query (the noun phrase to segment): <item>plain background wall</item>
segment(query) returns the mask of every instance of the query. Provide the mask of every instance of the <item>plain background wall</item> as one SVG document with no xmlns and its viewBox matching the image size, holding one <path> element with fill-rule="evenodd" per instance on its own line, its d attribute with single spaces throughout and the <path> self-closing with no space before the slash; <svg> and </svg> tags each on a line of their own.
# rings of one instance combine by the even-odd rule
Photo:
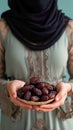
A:
<svg viewBox="0 0 73 130">
<path fill-rule="evenodd" d="M 60 7 L 63 11 L 64 12 L 69 16 L 72 18 L 73 18 L 73 0 L 58 0 L 59 9 Z M 9 0 L 0 0 L 0 14 L 7 9 L 8 9 L 7 2 Z"/>
<path fill-rule="evenodd" d="M 59 8 L 63 10 L 63 12 L 66 12 L 64 13 L 73 19 L 73 0 L 58 0 L 58 4 Z M 2 12 L 8 9 L 7 2 L 7 0 L 0 0 L 0 16 Z M 68 77 L 67 76 L 67 78 L 68 78 Z M 1 116 L 0 115 L 0 117 L 1 117 Z"/>
</svg>

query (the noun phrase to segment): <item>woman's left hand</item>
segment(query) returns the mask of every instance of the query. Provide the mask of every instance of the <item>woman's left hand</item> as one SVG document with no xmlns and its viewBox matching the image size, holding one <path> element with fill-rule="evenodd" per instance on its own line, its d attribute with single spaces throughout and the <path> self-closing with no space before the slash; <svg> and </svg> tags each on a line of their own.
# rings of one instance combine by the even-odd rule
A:
<svg viewBox="0 0 73 130">
<path fill-rule="evenodd" d="M 62 105 L 64 105 L 64 103 L 68 93 L 71 89 L 71 85 L 68 83 L 60 82 L 62 83 L 60 83 L 55 87 L 57 87 L 58 93 L 55 98 L 54 102 L 53 102 L 49 104 L 37 106 L 33 106 L 34 109 L 41 112 L 48 112 L 52 111 Z"/>
</svg>

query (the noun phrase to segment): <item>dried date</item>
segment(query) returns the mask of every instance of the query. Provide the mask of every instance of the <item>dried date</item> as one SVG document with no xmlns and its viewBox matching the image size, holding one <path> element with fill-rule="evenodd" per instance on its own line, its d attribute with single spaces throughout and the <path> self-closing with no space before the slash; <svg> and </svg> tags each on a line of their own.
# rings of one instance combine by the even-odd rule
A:
<svg viewBox="0 0 73 130">
<path fill-rule="evenodd" d="M 56 91 L 51 91 L 48 95 L 49 99 L 55 98 L 55 97 L 57 93 Z"/>
<path fill-rule="evenodd" d="M 37 84 L 37 88 L 42 89 L 45 87 L 45 83 L 44 82 L 40 82 L 38 83 Z"/>
<path fill-rule="evenodd" d="M 17 92 L 17 96 L 22 99 L 24 95 L 24 91 L 21 89 L 20 88 Z"/>
<path fill-rule="evenodd" d="M 27 91 L 24 96 L 24 99 L 29 101 L 31 98 L 31 92 L 29 91 Z"/>
<path fill-rule="evenodd" d="M 47 88 L 44 88 L 40 91 L 42 91 L 42 94 L 47 95 L 48 95 L 49 92 Z"/>
<path fill-rule="evenodd" d="M 54 88 L 54 86 L 49 84 L 50 83 L 44 82 L 43 83 L 39 77 L 32 77 L 29 82 L 30 83 L 26 83 L 22 88 L 17 91 L 17 96 L 22 99 L 24 99 L 28 101 L 40 102 L 39 101 L 41 102 L 46 101 L 50 99 L 55 98 L 56 94 L 57 94 L 57 90 L 55 86 Z"/>
<path fill-rule="evenodd" d="M 30 80 L 30 84 L 36 84 L 40 82 L 41 82 L 41 81 L 40 77 L 32 77 Z"/>
<path fill-rule="evenodd" d="M 39 96 L 42 95 L 42 91 L 41 90 L 37 88 L 33 88 L 32 91 L 33 91 L 35 95 Z"/>
<path fill-rule="evenodd" d="M 24 85 L 22 89 L 24 92 L 25 93 L 35 87 L 33 86 L 35 85 Z"/>
<path fill-rule="evenodd" d="M 43 95 L 40 99 L 40 101 L 47 101 L 49 99 L 47 95 Z"/>
<path fill-rule="evenodd" d="M 48 90 L 53 91 L 54 88 L 53 85 L 51 85 L 48 83 L 47 82 L 45 86 Z"/>
<path fill-rule="evenodd" d="M 35 102 L 39 101 L 41 99 L 37 96 L 31 96 L 31 100 Z"/>
</svg>

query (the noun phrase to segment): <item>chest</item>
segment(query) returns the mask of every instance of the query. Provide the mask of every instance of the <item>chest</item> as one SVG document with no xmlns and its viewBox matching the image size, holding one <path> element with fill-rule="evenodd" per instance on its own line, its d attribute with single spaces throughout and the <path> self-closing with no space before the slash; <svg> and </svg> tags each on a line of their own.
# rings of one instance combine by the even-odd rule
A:
<svg viewBox="0 0 73 130">
<path fill-rule="evenodd" d="M 7 39 L 5 45 L 5 55 L 6 69 L 6 73 L 14 75 L 17 74 L 16 78 L 17 76 L 22 77 L 24 75 L 45 75 L 47 76 L 52 74 L 50 73 L 59 73 L 57 72 L 64 70 L 62 69 L 66 68 L 68 57 L 68 42 L 67 42 L 65 37 L 63 37 L 58 41 L 51 47 L 45 50 L 41 51 L 33 51 L 29 49 L 21 43 L 12 35 L 10 35 Z"/>
</svg>

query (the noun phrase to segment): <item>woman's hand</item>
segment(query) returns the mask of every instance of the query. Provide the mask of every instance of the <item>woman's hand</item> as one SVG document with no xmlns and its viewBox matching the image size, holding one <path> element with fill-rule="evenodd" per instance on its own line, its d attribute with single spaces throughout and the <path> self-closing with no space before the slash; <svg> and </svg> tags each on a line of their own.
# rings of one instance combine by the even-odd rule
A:
<svg viewBox="0 0 73 130">
<path fill-rule="evenodd" d="M 49 104 L 37 106 L 34 106 L 34 109 L 38 111 L 45 112 L 53 111 L 55 109 L 62 105 L 64 105 L 65 100 L 67 96 L 67 94 L 71 89 L 71 87 L 69 83 L 66 83 L 62 82 L 60 83 L 56 86 L 58 91 L 58 93 L 55 98 L 55 101 Z"/>
<path fill-rule="evenodd" d="M 19 106 L 24 109 L 32 109 L 32 106 L 30 105 L 26 105 L 28 104 L 23 103 L 17 99 L 17 90 L 22 87 L 24 87 L 22 86 L 26 83 L 24 81 L 16 80 L 9 82 L 7 86 L 7 90 L 8 90 L 11 102 L 12 102 L 17 106 Z"/>
</svg>

